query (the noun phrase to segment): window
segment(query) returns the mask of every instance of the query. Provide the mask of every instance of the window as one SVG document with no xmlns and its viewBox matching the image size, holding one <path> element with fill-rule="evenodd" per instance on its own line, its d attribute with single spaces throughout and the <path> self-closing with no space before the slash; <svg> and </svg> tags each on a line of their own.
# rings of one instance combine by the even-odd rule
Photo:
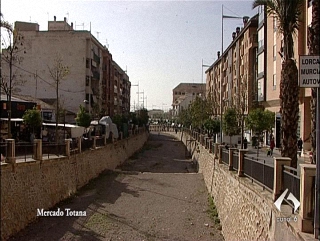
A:
<svg viewBox="0 0 320 241">
<path fill-rule="evenodd" d="M 273 24 L 274 32 L 277 31 L 277 21 L 276 17 L 273 17 Z"/>
<path fill-rule="evenodd" d="M 90 76 L 86 76 L 86 86 L 89 86 Z"/>
<path fill-rule="evenodd" d="M 43 119 L 46 120 L 52 120 L 52 112 L 43 112 Z"/>
<path fill-rule="evenodd" d="M 89 68 L 90 66 L 90 59 L 88 58 L 86 58 L 86 68 Z"/>
<path fill-rule="evenodd" d="M 276 53 L 277 55 L 276 50 L 276 45 L 274 45 L 273 48 L 273 59 L 275 62 L 276 58 Z"/>
<path fill-rule="evenodd" d="M 273 90 L 276 90 L 276 74 L 273 74 Z"/>
<path fill-rule="evenodd" d="M 264 52 L 262 52 L 262 53 L 258 55 L 258 74 L 260 74 L 264 72 Z"/>
</svg>

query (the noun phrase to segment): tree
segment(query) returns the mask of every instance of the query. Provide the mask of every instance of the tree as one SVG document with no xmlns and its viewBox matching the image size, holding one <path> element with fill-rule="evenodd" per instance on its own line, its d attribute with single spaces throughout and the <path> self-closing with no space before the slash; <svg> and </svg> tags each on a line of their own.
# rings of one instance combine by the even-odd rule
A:
<svg viewBox="0 0 320 241">
<path fill-rule="evenodd" d="M 123 118 L 122 115 L 117 114 L 113 116 L 112 121 L 115 125 L 116 124 L 119 131 L 122 131 Z"/>
<path fill-rule="evenodd" d="M 232 136 L 240 134 L 240 129 L 238 119 L 237 112 L 235 108 L 228 108 L 225 112 L 223 116 L 223 124 L 222 126 L 224 131 L 230 138 L 230 145 L 231 143 L 231 138 Z"/>
<path fill-rule="evenodd" d="M 299 19 L 301 12 L 303 0 L 255 0 L 253 4 L 253 8 L 261 5 L 265 6 L 268 16 L 271 15 L 277 19 L 277 25 L 279 33 L 283 35 L 283 59 L 281 72 L 280 91 L 280 97 L 281 131 L 281 156 L 290 157 L 292 161 L 291 164 L 292 167 L 297 167 L 297 135 L 299 112 L 299 97 L 298 74 L 298 70 L 294 58 L 294 47 L 293 36 L 298 28 L 299 26 Z"/>
<path fill-rule="evenodd" d="M 79 126 L 82 126 L 86 128 L 90 126 L 91 121 L 91 117 L 89 113 L 87 113 L 86 109 L 84 107 L 80 105 L 79 108 L 79 112 L 78 110 L 77 116 L 75 120 L 76 120 L 76 124 Z"/>
<path fill-rule="evenodd" d="M 29 109 L 26 111 L 25 112 L 22 118 L 23 118 L 24 123 L 25 123 L 32 128 L 32 132 L 34 135 L 35 129 L 35 128 L 40 127 L 42 124 L 42 120 L 40 111 L 36 109 L 36 107 L 32 108 L 34 109 Z"/>
<path fill-rule="evenodd" d="M 1 73 L 0 87 L 1 85 L 0 92 L 4 92 L 7 96 L 8 106 L 7 105 L 8 121 L 8 137 L 11 138 L 12 136 L 11 130 L 12 102 L 11 100 L 14 87 L 15 87 L 24 83 L 24 81 L 16 79 L 17 75 L 16 73 L 17 69 L 17 65 L 22 61 L 21 53 L 25 53 L 25 49 L 23 43 L 23 36 L 6 21 L 2 19 L 2 13 L 1 16 L 1 28 L 4 28 L 6 31 L 7 40 L 2 34 L 1 38 L 2 45 L 6 47 L 1 54 L 1 65 L 4 70 L 8 65 L 9 71 L 8 69 L 9 74 L 8 75 Z"/>
<path fill-rule="evenodd" d="M 69 67 L 65 65 L 63 65 L 63 61 L 61 56 L 59 55 L 58 54 L 54 60 L 53 66 L 51 67 L 48 66 L 49 73 L 51 77 L 54 81 L 56 86 L 56 131 L 55 129 L 56 142 L 59 142 L 58 130 L 60 106 L 59 105 L 59 85 L 64 78 L 69 74 Z"/>
<path fill-rule="evenodd" d="M 138 110 L 138 115 L 137 119 L 139 124 L 137 125 L 142 126 L 143 126 L 147 124 L 149 120 L 148 112 L 147 109 L 143 108 L 143 109 Z"/>
<path fill-rule="evenodd" d="M 319 55 L 320 53 L 320 45 L 319 47 L 320 39 L 320 14 L 319 10 L 320 6 L 320 0 L 313 0 L 312 3 L 312 20 L 311 25 L 308 29 L 308 42 L 309 54 L 312 55 Z M 313 157 L 312 159 L 314 163 L 316 159 L 316 111 L 317 101 L 316 88 L 312 88 L 311 99 L 311 142 Z"/>
<path fill-rule="evenodd" d="M 191 120 L 192 122 L 192 126 L 201 129 L 203 128 L 204 120 L 208 119 L 210 115 L 209 114 L 211 111 L 208 104 L 208 101 L 197 96 L 195 100 L 193 101 L 189 107 L 190 109 L 190 114 L 192 118 Z"/>
<path fill-rule="evenodd" d="M 260 108 L 256 108 L 258 109 L 251 110 L 246 119 L 246 126 L 253 131 L 254 134 L 258 135 L 258 141 L 259 141 L 262 134 L 266 131 L 271 131 L 274 126 L 275 121 L 274 123 L 275 116 L 274 112 L 268 111 L 270 110 L 265 110 L 265 111 Z M 259 147 L 258 150 L 257 155 L 259 155 Z"/>
<path fill-rule="evenodd" d="M 208 119 L 204 121 L 204 128 L 210 133 L 214 135 L 220 132 L 220 121 L 217 119 Z"/>
<path fill-rule="evenodd" d="M 179 112 L 178 119 L 177 118 L 178 123 L 180 123 L 184 126 L 189 128 L 192 123 L 192 118 L 190 113 L 190 109 L 188 108 L 189 109 L 184 109 Z"/>
</svg>

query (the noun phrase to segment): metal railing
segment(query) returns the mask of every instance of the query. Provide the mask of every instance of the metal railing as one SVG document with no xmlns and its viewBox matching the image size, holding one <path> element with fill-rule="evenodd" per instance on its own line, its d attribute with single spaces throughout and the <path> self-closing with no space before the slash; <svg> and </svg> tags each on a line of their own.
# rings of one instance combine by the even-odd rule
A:
<svg viewBox="0 0 320 241">
<path fill-rule="evenodd" d="M 66 154 L 66 145 L 63 143 L 59 144 L 55 143 L 50 143 L 51 142 L 47 143 L 42 143 L 42 156 L 47 157 L 49 159 L 50 157 L 54 157 L 65 156 Z"/>
<path fill-rule="evenodd" d="M 96 144 L 97 148 L 99 146 L 104 146 L 104 138 L 102 135 L 101 137 L 97 137 L 96 140 Z"/>
<path fill-rule="evenodd" d="M 0 154 L 1 158 L 0 156 L 1 159 L 3 157 L 4 159 L 7 155 L 7 143 L 5 142 L 1 142 L 0 145 Z"/>
<path fill-rule="evenodd" d="M 93 146 L 93 141 L 95 140 L 91 139 L 82 139 L 81 148 L 83 151 L 86 150 L 91 149 Z"/>
<path fill-rule="evenodd" d="M 229 151 L 227 150 L 222 150 L 222 162 L 228 165 L 229 165 Z"/>
<path fill-rule="evenodd" d="M 238 170 L 239 162 L 239 153 L 238 151 L 234 151 L 233 154 L 232 159 L 233 157 L 233 170 L 237 170 L 236 171 Z"/>
<path fill-rule="evenodd" d="M 27 161 L 27 159 L 33 159 L 34 155 L 34 144 L 30 143 L 22 143 L 17 142 L 16 144 L 15 142 L 15 155 L 16 159 L 21 161 L 22 160 Z"/>
<path fill-rule="evenodd" d="M 272 192 L 273 191 L 274 183 L 274 170 L 273 166 L 266 164 L 265 160 L 247 156 L 245 154 L 244 158 L 243 167 L 243 171 L 244 175 L 251 179 L 252 183 L 253 181 L 255 182 L 263 187 L 263 189 L 267 188 L 266 189 Z"/>
<path fill-rule="evenodd" d="M 283 188 L 284 190 L 288 189 L 289 193 L 292 193 L 295 197 L 299 199 L 300 197 L 300 177 L 296 168 L 293 168 L 289 166 L 284 166 L 286 165 L 282 166 L 283 178 Z M 287 203 L 293 208 L 294 208 L 294 205 L 286 200 Z"/>
</svg>

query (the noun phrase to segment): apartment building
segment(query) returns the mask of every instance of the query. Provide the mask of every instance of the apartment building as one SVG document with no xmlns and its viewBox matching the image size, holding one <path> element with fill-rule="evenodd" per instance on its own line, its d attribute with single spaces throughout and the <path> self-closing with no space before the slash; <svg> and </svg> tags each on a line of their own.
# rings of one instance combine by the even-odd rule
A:
<svg viewBox="0 0 320 241">
<path fill-rule="evenodd" d="M 279 97 L 280 91 L 280 87 L 282 58 L 281 51 L 282 53 L 283 40 L 277 29 L 277 20 L 272 16 L 267 16 L 264 7 L 259 7 L 258 40 L 258 51 L 257 55 L 258 63 L 257 79 L 258 93 L 258 98 L 259 104 L 264 106 L 267 109 L 276 113 L 275 122 L 275 127 L 272 134 L 275 136 L 275 141 L 276 147 L 280 147 L 281 143 L 280 130 L 281 126 L 280 125 L 281 116 L 280 111 L 280 101 Z M 299 121 L 297 135 L 304 140 L 304 149 L 309 149 L 310 147 L 309 137 L 311 132 L 310 106 L 311 92 L 311 88 L 300 88 L 299 97 Z M 306 1 L 303 7 L 299 29 L 294 37 L 294 55 L 297 65 L 299 65 L 299 55 L 308 55 L 307 42 L 307 26 L 311 24 L 311 4 L 311 0 Z M 265 143 L 269 144 L 269 133 L 265 137 Z"/>
<path fill-rule="evenodd" d="M 129 114 L 130 110 L 130 97 L 131 83 L 129 82 L 129 78 L 125 71 L 124 71 L 118 66 L 116 62 L 113 61 L 114 81 L 113 90 L 113 102 L 114 114 Z"/>
<path fill-rule="evenodd" d="M 256 81 L 257 57 L 256 55 L 258 46 L 257 39 L 258 14 L 250 19 L 246 17 L 243 20 L 243 28 L 237 27 L 235 32 L 232 33 L 233 40 L 224 52 L 220 56 L 220 52 L 218 52 L 218 58 L 206 71 L 206 83 L 207 87 L 206 96 L 213 99 L 215 114 L 219 116 L 223 115 L 227 108 L 234 107 L 243 109 L 243 115 L 247 114 L 257 102 Z"/>
<path fill-rule="evenodd" d="M 103 69 L 102 90 L 103 88 L 102 95 L 102 108 L 106 115 L 113 117 L 116 114 L 129 114 L 130 110 L 130 99 L 131 83 L 128 76 L 125 71 L 121 69 L 121 67 L 112 59 L 112 55 L 106 48 L 103 52 Z"/>
<path fill-rule="evenodd" d="M 172 115 L 174 117 L 178 116 L 179 112 L 182 108 L 186 108 L 188 104 L 189 104 L 193 101 L 192 100 L 196 98 L 196 96 L 204 97 L 206 92 L 206 84 L 194 83 L 181 83 L 173 89 Z"/>
<path fill-rule="evenodd" d="M 58 99 L 56 91 L 58 86 L 59 103 L 61 107 L 76 114 L 80 105 L 84 105 L 94 118 L 104 115 L 114 116 L 114 110 L 118 115 L 129 109 L 130 103 L 130 85 L 129 78 L 119 66 L 112 60 L 112 56 L 106 47 L 101 44 L 89 31 L 85 30 L 81 31 L 73 29 L 73 24 L 68 24 L 65 17 L 63 21 L 57 21 L 55 16 L 53 21 L 48 21 L 48 31 L 39 31 L 39 26 L 37 23 L 15 22 L 15 28 L 23 37 L 24 52 L 18 54 L 21 61 L 13 67 L 17 78 L 21 79 L 25 83 L 15 86 L 14 91 L 21 94 L 32 96 L 39 99 L 54 100 Z M 55 65 L 55 61 L 59 58 L 61 59 L 61 64 L 68 67 L 69 73 L 57 83 L 50 72 Z M 114 93 L 117 99 L 121 100 L 121 102 L 114 102 Z M 115 93 L 114 88 L 115 82 L 118 88 Z M 4 68 L 3 72 L 8 71 L 8 68 Z"/>
</svg>

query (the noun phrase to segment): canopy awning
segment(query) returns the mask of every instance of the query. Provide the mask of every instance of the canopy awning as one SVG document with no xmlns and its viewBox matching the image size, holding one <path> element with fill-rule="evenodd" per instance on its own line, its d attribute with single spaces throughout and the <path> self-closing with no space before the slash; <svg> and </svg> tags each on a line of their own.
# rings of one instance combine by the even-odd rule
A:
<svg viewBox="0 0 320 241">
<path fill-rule="evenodd" d="M 21 118 L 11 118 L 11 121 L 14 122 L 21 122 L 24 120 Z M 8 121 L 8 118 L 0 118 L 1 121 Z"/>
</svg>

